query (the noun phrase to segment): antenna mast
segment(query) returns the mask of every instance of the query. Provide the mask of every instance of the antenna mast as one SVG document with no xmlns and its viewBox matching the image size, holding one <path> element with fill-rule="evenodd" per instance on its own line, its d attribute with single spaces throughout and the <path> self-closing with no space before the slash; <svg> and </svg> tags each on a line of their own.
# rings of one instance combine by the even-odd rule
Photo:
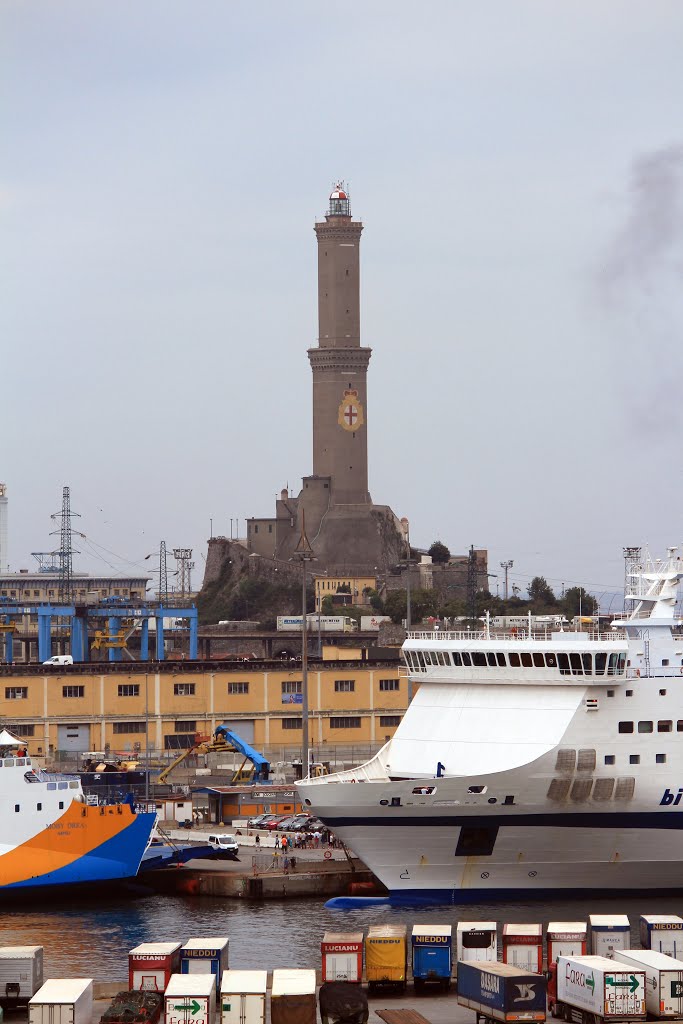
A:
<svg viewBox="0 0 683 1024">
<path fill-rule="evenodd" d="M 164 540 L 160 541 L 159 563 L 159 589 L 158 596 L 160 603 L 164 604 L 168 602 L 168 586 L 167 565 L 166 544 Z"/>
<path fill-rule="evenodd" d="M 196 564 L 191 560 L 192 554 L 192 549 L 186 548 L 174 548 L 173 551 L 174 556 L 179 565 L 178 573 L 179 579 L 179 591 L 182 597 L 184 597 L 191 592 L 191 571 Z"/>
</svg>

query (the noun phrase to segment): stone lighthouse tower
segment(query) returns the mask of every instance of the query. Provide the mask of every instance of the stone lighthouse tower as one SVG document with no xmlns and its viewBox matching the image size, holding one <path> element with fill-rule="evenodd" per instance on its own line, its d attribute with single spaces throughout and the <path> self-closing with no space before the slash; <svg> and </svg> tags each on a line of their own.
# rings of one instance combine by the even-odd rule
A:
<svg viewBox="0 0 683 1024">
<path fill-rule="evenodd" d="M 340 184 L 331 193 L 325 221 L 314 224 L 318 247 L 318 299 L 319 325 L 318 346 L 308 351 L 313 377 L 313 476 L 331 479 L 331 502 L 335 505 L 369 505 L 371 500 L 368 490 L 367 424 L 367 370 L 371 354 L 371 348 L 360 347 L 360 270 L 359 251 L 362 223 L 352 220 L 348 191 Z"/>
</svg>

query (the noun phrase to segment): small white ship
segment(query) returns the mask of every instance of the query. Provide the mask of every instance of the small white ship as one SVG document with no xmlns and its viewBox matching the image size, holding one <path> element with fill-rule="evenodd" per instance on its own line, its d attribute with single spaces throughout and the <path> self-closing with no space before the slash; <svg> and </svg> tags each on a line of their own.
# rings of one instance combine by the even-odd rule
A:
<svg viewBox="0 0 683 1024">
<path fill-rule="evenodd" d="M 647 559 L 633 574 L 628 600 L 631 611 L 603 634 L 557 630 L 535 634 L 531 628 L 496 635 L 488 625 L 480 632 L 411 632 L 402 649 L 407 672 L 418 690 L 393 738 L 369 761 L 355 769 L 299 783 L 302 800 L 371 868 L 397 902 L 459 903 L 502 898 L 683 889 L 683 637 L 674 634 L 677 587 L 683 575 L 683 562 L 672 547 L 665 561 Z"/>
</svg>

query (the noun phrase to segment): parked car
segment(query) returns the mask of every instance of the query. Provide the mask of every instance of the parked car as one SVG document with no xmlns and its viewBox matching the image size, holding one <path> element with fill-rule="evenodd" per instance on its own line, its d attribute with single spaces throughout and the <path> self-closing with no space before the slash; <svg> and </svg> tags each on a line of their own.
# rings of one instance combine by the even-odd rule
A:
<svg viewBox="0 0 683 1024">
<path fill-rule="evenodd" d="M 70 655 L 55 655 L 43 662 L 42 664 L 46 666 L 70 666 L 74 664 L 73 657 Z"/>
<path fill-rule="evenodd" d="M 294 819 L 293 816 L 289 816 L 279 822 L 277 826 L 278 830 L 288 831 L 291 827 L 292 823 Z"/>
<path fill-rule="evenodd" d="M 264 827 L 269 830 L 279 830 L 281 826 L 280 823 L 286 820 L 290 816 L 283 816 L 275 816 L 272 820 L 267 822 Z"/>
<path fill-rule="evenodd" d="M 289 830 L 297 832 L 304 832 L 308 830 L 309 826 L 313 819 L 307 815 L 301 816 L 297 814 L 289 826 Z"/>
<path fill-rule="evenodd" d="M 213 834 L 208 837 L 208 845 L 212 847 L 217 854 L 227 857 L 231 859 L 236 859 L 239 849 L 235 836 L 231 834 Z"/>
<path fill-rule="evenodd" d="M 248 819 L 248 827 L 253 828 L 257 828 L 261 827 L 264 821 L 271 817 L 271 815 L 263 813 Z"/>
</svg>

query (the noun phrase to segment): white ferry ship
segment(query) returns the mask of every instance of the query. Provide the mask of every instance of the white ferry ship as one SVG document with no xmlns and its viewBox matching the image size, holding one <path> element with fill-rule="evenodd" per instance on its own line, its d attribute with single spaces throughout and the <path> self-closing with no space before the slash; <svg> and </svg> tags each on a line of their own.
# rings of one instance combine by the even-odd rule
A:
<svg viewBox="0 0 683 1024">
<path fill-rule="evenodd" d="M 628 617 L 613 622 L 610 633 L 520 630 L 499 636 L 488 625 L 480 632 L 411 632 L 403 645 L 403 659 L 417 692 L 392 740 L 359 768 L 299 783 L 302 800 L 362 859 L 390 891 L 393 902 L 459 903 L 502 898 L 683 889 L 683 636 L 674 635 L 677 586 L 683 575 L 683 562 L 670 547 L 666 561 L 648 559 L 634 575 Z"/>
</svg>

